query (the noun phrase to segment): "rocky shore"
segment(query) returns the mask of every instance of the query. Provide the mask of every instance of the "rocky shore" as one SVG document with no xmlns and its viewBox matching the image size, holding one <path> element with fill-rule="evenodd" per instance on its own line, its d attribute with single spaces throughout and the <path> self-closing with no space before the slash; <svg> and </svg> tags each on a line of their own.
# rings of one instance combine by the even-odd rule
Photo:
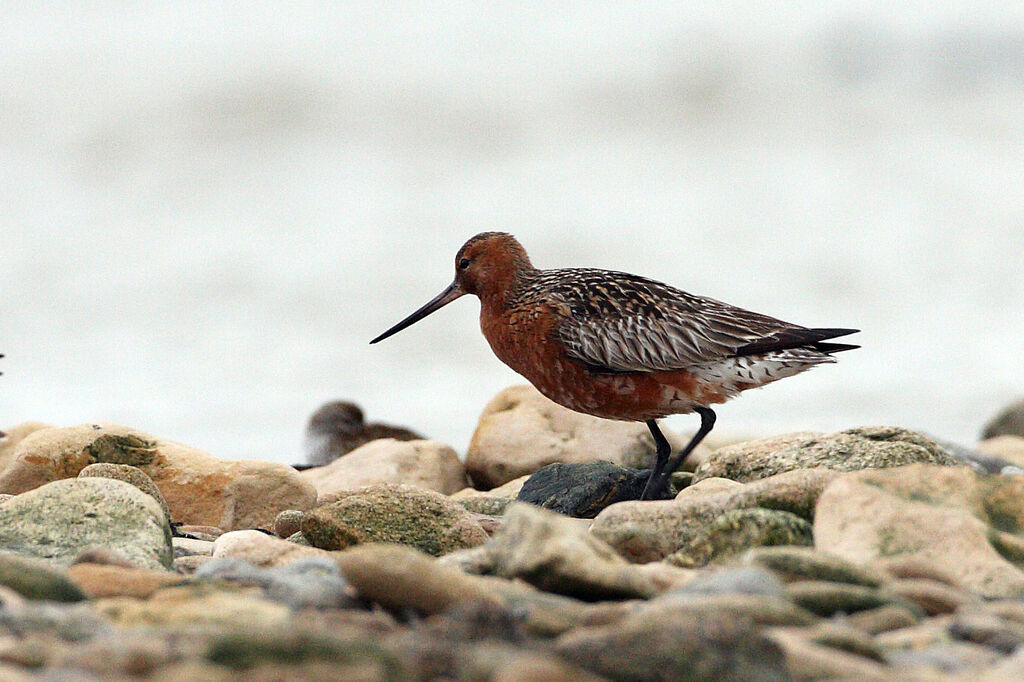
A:
<svg viewBox="0 0 1024 682">
<path fill-rule="evenodd" d="M 449 446 L 426 440 L 374 440 L 328 464 L 300 472 L 279 463 L 227 460 L 123 426 L 102 423 L 59 428 L 39 423 L 13 425 L 0 440 L 0 679 L 7 680 L 725 680 L 1024 680 L 1024 413 L 1023 403 L 994 419 L 982 443 L 952 446 L 895 426 L 861 426 L 830 434 L 796 433 L 739 442 L 713 441 L 695 453 L 692 470 L 676 473 L 674 500 L 636 502 L 654 446 L 644 425 L 597 420 L 558 408 L 528 387 L 512 387 L 487 404 L 464 461 Z"/>
</svg>

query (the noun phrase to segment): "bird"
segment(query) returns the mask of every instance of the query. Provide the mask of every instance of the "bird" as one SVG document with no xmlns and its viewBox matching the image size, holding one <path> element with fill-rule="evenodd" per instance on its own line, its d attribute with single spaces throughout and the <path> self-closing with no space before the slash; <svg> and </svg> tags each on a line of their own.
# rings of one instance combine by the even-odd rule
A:
<svg viewBox="0 0 1024 682">
<path fill-rule="evenodd" d="M 422 440 L 422 436 L 406 428 L 377 423 L 365 423 L 362 409 L 354 403 L 345 401 L 329 401 L 320 406 L 310 418 L 306 428 L 304 445 L 307 463 L 300 468 L 308 468 L 326 465 L 353 450 L 371 441 L 383 438 L 391 438 L 404 441 L 413 440 Z"/>
<path fill-rule="evenodd" d="M 645 422 L 657 448 L 641 500 L 663 499 L 671 475 L 714 427 L 716 415 L 711 407 L 746 391 L 836 360 L 832 354 L 860 347 L 828 340 L 860 332 L 849 328 L 808 328 L 685 291 L 645 277 L 622 272 L 589 268 L 535 269 L 525 249 L 511 234 L 485 231 L 468 239 L 455 255 L 455 279 L 439 295 L 369 342 L 375 345 L 468 293 L 480 299 L 480 328 L 495 355 L 554 402 L 575 411 L 611 420 Z M 699 414 L 700 426 L 687 445 L 674 455 L 656 420 L 674 414 Z"/>
</svg>

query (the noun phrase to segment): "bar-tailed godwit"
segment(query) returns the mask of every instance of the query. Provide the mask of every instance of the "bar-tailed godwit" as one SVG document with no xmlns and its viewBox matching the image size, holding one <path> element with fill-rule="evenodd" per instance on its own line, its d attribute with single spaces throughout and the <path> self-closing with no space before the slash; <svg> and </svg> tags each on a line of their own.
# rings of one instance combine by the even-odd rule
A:
<svg viewBox="0 0 1024 682">
<path fill-rule="evenodd" d="M 646 422 L 656 444 L 654 465 L 641 499 L 661 499 L 668 487 L 669 477 L 711 430 L 717 417 L 709 405 L 722 403 L 740 393 L 801 372 L 820 364 L 835 362 L 832 353 L 860 347 L 826 341 L 860 331 L 840 328 L 807 328 L 684 291 L 650 279 L 626 273 L 593 269 L 536 269 L 518 240 L 506 233 L 488 232 L 471 237 L 457 252 L 455 280 L 435 298 L 370 342 L 375 343 L 400 331 L 465 294 L 475 294 L 481 301 L 480 326 L 495 355 L 553 401 L 575 411 L 609 419 Z M 695 412 L 701 417 L 700 428 L 683 450 L 674 455 L 656 420 L 668 415 Z"/>
</svg>

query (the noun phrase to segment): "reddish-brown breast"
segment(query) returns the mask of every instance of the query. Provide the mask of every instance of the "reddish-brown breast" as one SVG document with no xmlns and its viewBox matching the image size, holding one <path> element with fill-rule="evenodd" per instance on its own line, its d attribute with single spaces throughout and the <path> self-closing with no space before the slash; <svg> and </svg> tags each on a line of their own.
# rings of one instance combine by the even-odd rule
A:
<svg viewBox="0 0 1024 682">
<path fill-rule="evenodd" d="M 550 303 L 538 302 L 522 305 L 504 306 L 502 299 L 481 300 L 481 329 L 496 356 L 528 380 L 543 394 L 553 401 L 573 410 L 608 419 L 639 421 L 659 418 L 672 414 L 692 412 L 693 406 L 724 402 L 728 396 L 701 382 L 686 370 L 650 372 L 603 372 L 569 356 L 557 333 L 561 311 Z"/>
</svg>

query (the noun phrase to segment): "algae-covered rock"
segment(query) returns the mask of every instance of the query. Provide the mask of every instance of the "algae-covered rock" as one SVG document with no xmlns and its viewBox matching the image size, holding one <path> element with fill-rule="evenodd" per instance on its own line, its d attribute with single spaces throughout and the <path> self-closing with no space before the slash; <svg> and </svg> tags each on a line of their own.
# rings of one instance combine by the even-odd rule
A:
<svg viewBox="0 0 1024 682">
<path fill-rule="evenodd" d="M 386 542 L 409 545 L 435 556 L 484 543 L 488 536 L 470 512 L 441 494 L 409 486 L 395 485 L 377 485 L 354 491 L 329 504 L 318 507 L 307 513 L 301 524 L 302 533 L 314 547 L 335 550 L 366 542 Z"/>
<path fill-rule="evenodd" d="M 915 463 L 928 463 L 952 466 L 959 463 L 949 452 L 922 434 L 893 426 L 871 426 L 851 429 L 831 434 L 799 433 L 735 444 L 718 449 L 697 468 L 694 481 L 712 477 L 721 477 L 744 482 L 764 478 L 788 471 L 816 467 L 825 467 L 841 471 L 852 471 L 861 469 L 895 467 Z"/>
<path fill-rule="evenodd" d="M 752 547 L 780 545 L 809 545 L 813 544 L 812 527 L 807 521 L 789 512 L 759 508 L 733 509 L 717 517 L 700 532 L 688 539 L 682 547 L 665 559 L 670 564 L 688 568 L 694 568 L 735 556 Z"/>
<path fill-rule="evenodd" d="M 119 551 L 137 566 L 152 568 L 170 567 L 172 561 L 171 532 L 166 516 L 155 500 L 134 486 L 118 480 L 102 478 L 82 478 L 56 481 L 17 496 L 0 507 L 0 546 L 20 554 L 46 559 L 53 565 L 66 566 L 83 550 L 95 547 L 106 547 Z"/>
</svg>

